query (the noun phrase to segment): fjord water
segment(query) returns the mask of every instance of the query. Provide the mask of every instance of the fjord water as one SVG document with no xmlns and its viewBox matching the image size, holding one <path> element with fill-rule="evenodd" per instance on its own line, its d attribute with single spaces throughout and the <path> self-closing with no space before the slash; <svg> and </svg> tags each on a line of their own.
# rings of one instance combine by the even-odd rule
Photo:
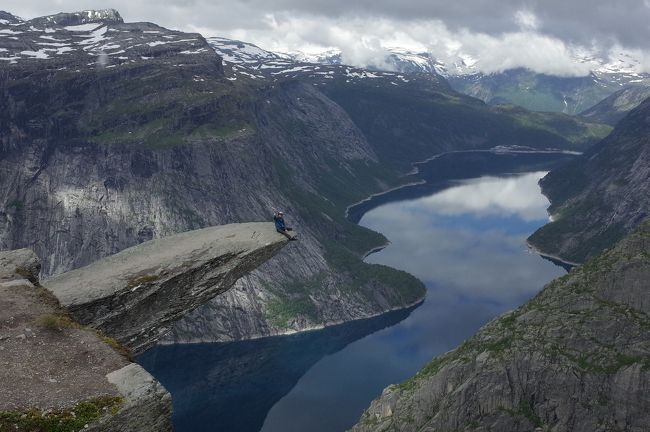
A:
<svg viewBox="0 0 650 432">
<path fill-rule="evenodd" d="M 392 201 L 368 211 L 360 220 L 361 225 L 383 233 L 392 242 L 387 248 L 368 257 L 366 261 L 389 265 L 412 273 L 425 283 L 428 291 L 425 302 L 418 307 L 319 331 L 237 343 L 163 346 L 152 349 L 139 358 L 139 362 L 161 381 L 173 395 L 175 431 L 343 431 L 352 426 L 372 400 L 389 384 L 402 381 L 413 375 L 433 357 L 452 349 L 492 318 L 523 303 L 540 290 L 545 283 L 564 273 L 563 269 L 526 250 L 525 238 L 546 222 L 548 201 L 541 195 L 537 182 L 545 172 L 531 172 L 501 177 L 485 177 L 448 183 L 444 188 L 421 198 Z"/>
</svg>

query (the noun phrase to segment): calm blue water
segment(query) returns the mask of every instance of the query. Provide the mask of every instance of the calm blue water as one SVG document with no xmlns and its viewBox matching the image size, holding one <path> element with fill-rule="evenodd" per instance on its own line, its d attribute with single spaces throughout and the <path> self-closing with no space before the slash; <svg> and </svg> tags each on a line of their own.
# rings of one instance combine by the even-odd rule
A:
<svg viewBox="0 0 650 432">
<path fill-rule="evenodd" d="M 343 431 L 353 425 L 370 402 L 388 385 L 410 377 L 434 356 L 452 349 L 492 318 L 523 303 L 540 290 L 545 283 L 562 274 L 564 270 L 527 251 L 524 239 L 547 221 L 546 210 L 549 202 L 541 195 L 537 183 L 543 171 L 506 177 L 487 177 L 459 182 L 430 196 L 384 204 L 366 213 L 359 223 L 386 235 L 392 243 L 388 248 L 367 258 L 369 262 L 385 264 L 408 271 L 424 281 L 429 291 L 425 302 L 417 308 L 324 330 L 286 337 L 278 337 L 248 342 L 157 347 L 140 356 L 139 362 L 156 376 L 172 393 L 174 400 L 174 422 L 176 431 L 315 431 Z"/>
</svg>

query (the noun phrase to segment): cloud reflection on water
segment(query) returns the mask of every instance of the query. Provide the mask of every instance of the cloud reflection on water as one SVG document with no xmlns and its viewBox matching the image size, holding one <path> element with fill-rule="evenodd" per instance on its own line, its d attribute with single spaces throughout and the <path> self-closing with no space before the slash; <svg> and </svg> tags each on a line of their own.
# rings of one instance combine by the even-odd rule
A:
<svg viewBox="0 0 650 432">
<path fill-rule="evenodd" d="M 526 221 L 532 221 L 544 219 L 549 202 L 539 191 L 538 181 L 547 172 L 537 172 L 515 177 L 506 178 L 492 177 L 485 177 L 479 180 L 465 182 L 460 186 L 451 188 L 434 195 L 410 202 L 405 203 L 405 209 L 415 209 L 443 215 L 456 215 L 469 213 L 477 217 L 494 216 L 516 216 Z"/>
<path fill-rule="evenodd" d="M 516 303 L 524 300 L 542 287 L 534 281 L 546 281 L 552 264 L 541 261 L 538 256 L 525 253 L 525 238 L 546 219 L 547 199 L 540 194 L 537 182 L 545 173 L 539 172 L 515 177 L 501 178 L 489 177 L 472 180 L 425 198 L 387 204 L 371 211 L 363 217 L 361 224 L 384 233 L 392 243 L 387 249 L 368 258 L 369 262 L 385 264 L 408 271 L 422 280 L 431 288 L 429 296 L 454 296 L 475 300 L 484 300 L 500 303 Z"/>
</svg>

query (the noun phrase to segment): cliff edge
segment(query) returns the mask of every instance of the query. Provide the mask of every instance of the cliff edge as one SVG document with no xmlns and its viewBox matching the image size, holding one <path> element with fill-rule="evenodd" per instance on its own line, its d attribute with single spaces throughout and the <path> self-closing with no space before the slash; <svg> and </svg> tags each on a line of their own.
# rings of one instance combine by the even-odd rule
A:
<svg viewBox="0 0 650 432">
<path fill-rule="evenodd" d="M 289 241 L 276 231 L 273 223 L 240 223 L 206 228 L 182 233 L 142 243 L 84 267 L 59 275 L 44 282 L 44 286 L 52 292 L 58 300 L 80 323 L 97 329 L 114 338 L 137 354 L 156 343 L 176 320 L 218 295 L 230 289 L 239 278 L 255 269 L 277 253 Z"/>
<path fill-rule="evenodd" d="M 650 217 L 650 202 L 647 198 L 650 194 L 650 97 L 619 122 L 611 134 L 579 157 L 546 175 L 540 182 L 543 192 L 551 202 L 549 209 L 553 221 L 538 229 L 527 241 L 543 253 L 568 261 L 581 263 L 612 246 Z"/>
</svg>

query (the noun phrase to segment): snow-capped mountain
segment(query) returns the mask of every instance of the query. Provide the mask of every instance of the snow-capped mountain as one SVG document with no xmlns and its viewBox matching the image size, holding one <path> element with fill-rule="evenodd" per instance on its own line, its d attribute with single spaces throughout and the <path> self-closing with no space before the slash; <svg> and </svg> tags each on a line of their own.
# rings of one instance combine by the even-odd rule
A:
<svg viewBox="0 0 650 432">
<path fill-rule="evenodd" d="M 307 79 L 316 83 L 328 80 L 341 79 L 351 82 L 359 80 L 386 79 L 394 85 L 411 82 L 412 78 L 405 72 L 382 71 L 356 67 L 341 64 L 334 53 L 327 57 L 314 57 L 300 53 L 289 54 L 267 51 L 251 43 L 219 37 L 211 37 L 207 38 L 209 44 L 223 59 L 232 72 L 228 79 L 234 80 L 238 78 L 277 80 L 287 78 L 298 78 Z M 422 71 L 434 77 L 436 75 L 428 71 Z"/>
<path fill-rule="evenodd" d="M 479 60 L 467 55 L 462 55 L 448 65 L 438 61 L 429 53 L 396 48 L 389 49 L 382 67 L 370 66 L 362 68 L 345 65 L 345 57 L 340 51 L 332 50 L 317 54 L 295 53 L 277 53 L 265 50 L 253 44 L 221 38 L 209 38 L 208 42 L 232 67 L 236 74 L 257 79 L 265 78 L 296 77 L 315 79 L 330 79 L 343 75 L 348 79 L 356 79 L 385 77 L 406 82 L 416 76 L 427 75 L 446 78 L 454 89 L 492 104 L 516 104 L 532 110 L 561 112 L 575 114 L 594 105 L 611 94 L 627 86 L 633 85 L 650 86 L 650 75 L 642 72 L 640 62 L 628 53 L 621 52 L 605 60 L 585 52 L 577 52 L 574 59 L 578 63 L 586 63 L 593 66 L 592 73 L 583 77 L 559 77 L 540 74 L 523 68 L 488 74 L 480 73 Z"/>
<path fill-rule="evenodd" d="M 169 30 L 150 23 L 124 23 L 118 12 L 111 9 L 106 10 L 56 14 L 27 21 L 5 12 L 0 12 L 0 67 L 19 63 L 25 65 L 31 64 L 36 67 L 76 70 L 99 67 L 110 68 L 149 61 L 172 61 L 182 65 L 195 62 L 197 57 L 216 57 L 201 35 Z"/>
<path fill-rule="evenodd" d="M 389 71 L 403 73 L 433 73 L 445 76 L 447 75 L 447 67 L 442 62 L 438 61 L 428 52 L 417 52 L 397 47 L 386 49 L 386 54 L 382 60 L 382 65 L 365 65 L 364 68 L 375 71 Z M 346 64 L 345 58 L 341 51 L 337 50 L 328 50 L 320 53 L 310 54 L 299 52 L 289 54 L 294 60 L 306 62 L 333 65 L 337 65 Z"/>
</svg>

